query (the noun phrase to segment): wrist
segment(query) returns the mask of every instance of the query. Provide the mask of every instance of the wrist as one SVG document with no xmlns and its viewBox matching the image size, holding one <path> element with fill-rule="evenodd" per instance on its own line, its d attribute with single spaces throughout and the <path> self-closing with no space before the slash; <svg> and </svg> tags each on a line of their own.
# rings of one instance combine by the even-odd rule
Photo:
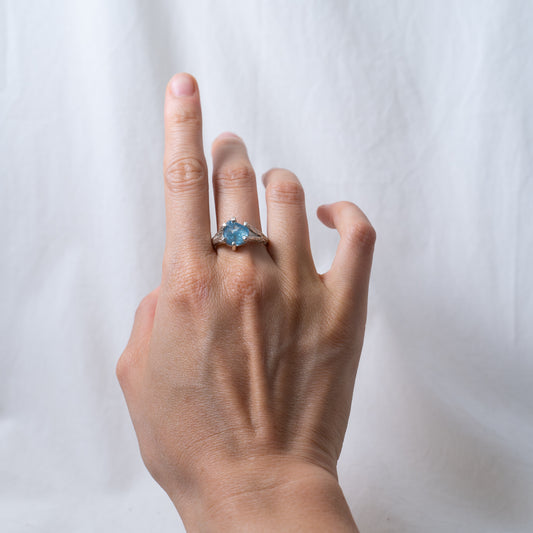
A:
<svg viewBox="0 0 533 533">
<path fill-rule="evenodd" d="M 245 467 L 223 469 L 217 468 L 217 477 L 204 486 L 194 498 L 179 495 L 171 496 L 188 531 L 245 532 L 264 531 L 315 531 L 358 532 L 342 491 L 335 475 L 321 467 L 307 463 L 297 464 L 286 464 L 282 461 L 268 461 L 260 459 L 252 461 Z"/>
</svg>

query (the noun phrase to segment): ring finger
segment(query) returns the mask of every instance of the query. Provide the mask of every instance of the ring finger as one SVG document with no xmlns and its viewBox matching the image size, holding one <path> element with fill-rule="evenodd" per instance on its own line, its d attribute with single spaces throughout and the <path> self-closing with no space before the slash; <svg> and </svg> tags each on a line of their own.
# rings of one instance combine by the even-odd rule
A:
<svg viewBox="0 0 533 533">
<path fill-rule="evenodd" d="M 234 216 L 240 224 L 246 222 L 260 231 L 261 226 L 255 173 L 248 157 L 246 147 L 241 138 L 228 132 L 219 135 L 212 144 L 213 170 L 213 184 L 217 221 L 218 228 Z"/>
</svg>

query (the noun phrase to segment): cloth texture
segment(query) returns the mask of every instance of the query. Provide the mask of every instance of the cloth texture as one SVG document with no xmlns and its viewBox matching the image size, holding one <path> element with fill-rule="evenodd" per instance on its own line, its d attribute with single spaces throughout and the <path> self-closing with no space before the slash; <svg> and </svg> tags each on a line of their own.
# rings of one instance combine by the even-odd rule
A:
<svg viewBox="0 0 533 533">
<path fill-rule="evenodd" d="M 244 0 L 39 2 L 0 0 L 0 282 L 0 530 L 7 533 L 185 531 L 171 502 L 145 470 L 125 404 L 115 376 L 115 364 L 128 339 L 135 309 L 141 298 L 159 284 L 164 241 L 163 152 L 163 100 L 166 83 L 175 72 L 188 71 L 197 77 L 202 97 L 206 154 L 216 134 L 230 129 L 243 137 L 258 175 L 272 167 L 289 167 L 305 187 L 313 252 L 319 272 L 329 269 L 338 241 L 337 233 L 323 226 L 314 215 L 318 204 L 350 199 L 364 209 L 377 231 L 366 338 L 356 383 L 351 417 L 339 466 L 340 481 L 361 533 L 533 532 L 533 72 L 533 3 L 525 1 Z M 266 217 L 263 189 L 259 184 L 261 212 Z"/>
</svg>

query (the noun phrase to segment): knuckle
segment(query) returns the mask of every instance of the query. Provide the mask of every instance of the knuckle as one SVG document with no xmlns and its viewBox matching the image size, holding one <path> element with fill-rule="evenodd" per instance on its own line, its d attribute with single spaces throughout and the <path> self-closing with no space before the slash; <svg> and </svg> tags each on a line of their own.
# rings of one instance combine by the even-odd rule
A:
<svg viewBox="0 0 533 533">
<path fill-rule="evenodd" d="M 229 167 L 223 167 L 216 172 L 215 177 L 215 181 L 225 188 L 234 188 L 238 189 L 249 186 L 255 183 L 255 174 L 253 170 L 250 166 L 242 165 L 241 166 Z"/>
<path fill-rule="evenodd" d="M 132 355 L 130 350 L 126 349 L 121 355 L 118 360 L 115 369 L 116 376 L 122 387 L 129 381 L 129 377 L 131 373 L 132 365 Z"/>
<path fill-rule="evenodd" d="M 265 281 L 253 264 L 251 265 L 240 265 L 232 269 L 231 276 L 223 276 L 226 280 L 225 285 L 226 293 L 231 301 L 239 304 L 246 302 L 256 302 L 262 299 L 266 290 L 266 285 Z"/>
<path fill-rule="evenodd" d="M 267 186 L 266 193 L 269 200 L 278 203 L 293 205 L 301 205 L 304 201 L 304 191 L 299 181 L 285 180 L 271 183 Z"/>
<path fill-rule="evenodd" d="M 154 294 L 150 293 L 143 297 L 143 298 L 138 305 L 135 314 L 135 318 L 136 320 L 142 316 L 148 313 L 153 313 L 155 310 L 155 306 L 157 302 L 157 298 Z"/>
<path fill-rule="evenodd" d="M 164 268 L 164 274 L 166 291 L 173 303 L 179 305 L 194 305 L 201 306 L 209 300 L 212 291 L 213 281 L 213 276 L 210 270 L 202 266 L 190 264 L 184 265 L 176 268 L 167 264 Z"/>
<path fill-rule="evenodd" d="M 174 193 L 180 193 L 192 190 L 197 189 L 199 185 L 203 185 L 206 174 L 206 163 L 195 157 L 182 157 L 171 159 L 167 164 L 164 173 L 165 181 L 167 188 Z"/>
<path fill-rule="evenodd" d="M 352 224 L 347 228 L 345 237 L 350 245 L 354 247 L 369 249 L 373 249 L 376 239 L 376 231 L 369 221 L 359 221 Z"/>
<path fill-rule="evenodd" d="M 167 121 L 171 124 L 182 126 L 184 125 L 188 127 L 195 128 L 200 127 L 202 122 L 201 115 L 196 106 L 184 105 L 177 106 L 169 106 L 165 111 Z"/>
</svg>

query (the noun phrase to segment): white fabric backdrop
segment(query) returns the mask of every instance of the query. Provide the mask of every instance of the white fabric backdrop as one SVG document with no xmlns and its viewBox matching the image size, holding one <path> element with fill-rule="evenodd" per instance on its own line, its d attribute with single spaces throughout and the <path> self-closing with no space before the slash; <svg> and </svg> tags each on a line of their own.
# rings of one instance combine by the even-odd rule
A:
<svg viewBox="0 0 533 533">
<path fill-rule="evenodd" d="M 338 239 L 313 214 L 318 204 L 347 198 L 361 205 L 378 231 L 366 342 L 358 375 L 351 419 L 339 468 L 345 493 L 362 532 L 529 532 L 533 530 L 533 171 L 533 3 L 524 1 L 427 0 L 281 1 L 0 1 L 1 337 L 0 380 L 0 531 L 9 532 L 178 531 L 178 516 L 167 497 L 144 469 L 113 367 L 128 337 L 135 307 L 142 296 L 158 284 L 164 235 L 162 164 L 162 107 L 165 84 L 174 72 L 189 71 L 198 78 L 203 99 L 206 147 L 220 131 L 233 130 L 244 137 L 259 175 L 272 166 L 286 166 L 299 175 L 306 189 L 313 248 L 320 271 L 328 268 Z"/>
</svg>

